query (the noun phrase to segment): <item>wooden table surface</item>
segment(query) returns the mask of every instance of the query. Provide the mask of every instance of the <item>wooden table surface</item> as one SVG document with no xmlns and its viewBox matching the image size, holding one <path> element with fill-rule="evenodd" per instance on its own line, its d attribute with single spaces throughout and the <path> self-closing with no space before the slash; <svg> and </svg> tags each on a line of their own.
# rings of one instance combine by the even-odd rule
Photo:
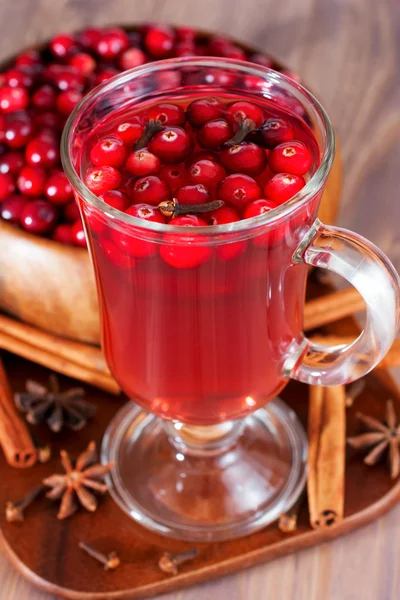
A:
<svg viewBox="0 0 400 600">
<path fill-rule="evenodd" d="M 60 31 L 73 31 L 84 26 L 150 20 L 162 20 L 226 32 L 264 48 L 298 71 L 321 99 L 332 118 L 341 142 L 344 165 L 344 187 L 340 223 L 367 236 L 384 249 L 400 270 L 400 200 L 399 196 L 400 134 L 400 13 L 398 0 L 287 0 L 279 2 L 272 0 L 87 0 L 0 0 L 0 59 L 26 45 L 44 40 Z M 389 514 L 363 529 L 348 536 L 208 584 L 163 596 L 163 600 L 196 600 L 224 598 L 231 600 L 349 600 L 398 600 L 400 596 L 400 505 Z M 51 598 L 24 581 L 7 562 L 0 547 L 0 600 L 45 600 Z"/>
</svg>

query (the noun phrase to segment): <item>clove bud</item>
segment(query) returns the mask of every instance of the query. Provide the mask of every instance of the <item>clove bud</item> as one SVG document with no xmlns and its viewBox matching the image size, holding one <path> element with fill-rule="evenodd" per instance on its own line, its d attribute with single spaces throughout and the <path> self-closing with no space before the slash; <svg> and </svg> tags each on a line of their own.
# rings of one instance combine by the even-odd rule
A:
<svg viewBox="0 0 400 600">
<path fill-rule="evenodd" d="M 192 205 L 185 204 L 181 204 L 175 199 L 163 201 L 159 203 L 158 208 L 163 215 L 169 218 L 175 218 L 180 215 L 189 214 L 204 213 L 216 210 L 224 206 L 224 202 L 222 200 L 218 200 L 211 202 L 202 204 Z"/>
</svg>

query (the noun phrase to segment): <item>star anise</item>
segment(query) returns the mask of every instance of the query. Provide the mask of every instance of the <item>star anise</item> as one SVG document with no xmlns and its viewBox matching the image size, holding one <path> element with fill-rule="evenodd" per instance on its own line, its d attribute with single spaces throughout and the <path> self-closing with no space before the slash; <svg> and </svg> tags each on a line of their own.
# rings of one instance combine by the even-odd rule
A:
<svg viewBox="0 0 400 600">
<path fill-rule="evenodd" d="M 87 511 L 94 512 L 97 508 L 98 504 L 98 500 L 93 492 L 98 492 L 104 494 L 108 491 L 108 487 L 104 482 L 104 477 L 111 469 L 114 463 L 110 462 L 104 465 L 97 463 L 97 455 L 95 442 L 92 441 L 84 452 L 77 459 L 74 468 L 69 455 L 66 451 L 62 450 L 60 454 L 61 458 L 61 462 L 65 470 L 65 474 L 55 474 L 48 477 L 43 480 L 43 484 L 48 487 L 53 488 L 47 493 L 47 497 L 53 500 L 61 499 L 60 508 L 58 514 L 58 519 L 64 519 L 75 513 L 80 503 Z"/>
<path fill-rule="evenodd" d="M 26 385 L 26 392 L 19 393 L 15 394 L 14 398 L 16 405 L 20 411 L 26 413 L 26 418 L 29 423 L 34 424 L 45 421 L 49 427 L 54 432 L 59 432 L 64 426 L 75 431 L 81 430 L 86 424 L 88 419 L 93 416 L 96 409 L 94 405 L 83 399 L 85 392 L 81 387 L 74 388 L 61 392 L 59 388 L 57 377 L 54 375 L 49 376 L 49 387 L 47 388 L 41 384 L 31 380 L 27 380 Z"/>
<path fill-rule="evenodd" d="M 368 465 L 375 465 L 383 455 L 386 450 L 389 450 L 389 457 L 391 478 L 394 479 L 398 477 L 400 473 L 400 425 L 397 419 L 392 400 L 387 400 L 385 421 L 382 422 L 377 419 L 361 413 L 357 413 L 356 417 L 366 429 L 367 431 L 356 436 L 347 438 L 348 445 L 356 449 L 371 449 L 364 459 L 364 463 Z"/>
</svg>

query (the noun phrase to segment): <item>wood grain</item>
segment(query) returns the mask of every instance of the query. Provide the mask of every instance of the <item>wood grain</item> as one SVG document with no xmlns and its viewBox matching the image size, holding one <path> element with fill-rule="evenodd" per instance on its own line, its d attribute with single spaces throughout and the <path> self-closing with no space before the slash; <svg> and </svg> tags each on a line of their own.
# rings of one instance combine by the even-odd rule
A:
<svg viewBox="0 0 400 600">
<path fill-rule="evenodd" d="M 62 29 L 71 30 L 87 25 L 156 19 L 224 31 L 264 48 L 299 71 L 323 102 L 333 120 L 341 142 L 344 167 L 344 191 L 341 223 L 367 236 L 383 248 L 400 269 L 400 248 L 398 187 L 400 155 L 400 124 L 398 108 L 400 104 L 400 74 L 398 67 L 400 52 L 400 13 L 397 0 L 287 0 L 278 4 L 273 0 L 151 0 L 74 0 L 54 2 L 50 0 L 0 0 L 0 60 L 24 45 L 39 42 Z M 380 520 L 349 536 L 208 584 L 163 596 L 163 600 L 199 600 L 228 597 L 232 600 L 258 600 L 267 596 L 269 600 L 378 600 L 397 600 L 400 596 L 400 573 L 397 560 L 400 554 L 400 506 Z M 0 600 L 47 600 L 49 596 L 37 591 L 14 572 L 0 552 Z"/>
</svg>

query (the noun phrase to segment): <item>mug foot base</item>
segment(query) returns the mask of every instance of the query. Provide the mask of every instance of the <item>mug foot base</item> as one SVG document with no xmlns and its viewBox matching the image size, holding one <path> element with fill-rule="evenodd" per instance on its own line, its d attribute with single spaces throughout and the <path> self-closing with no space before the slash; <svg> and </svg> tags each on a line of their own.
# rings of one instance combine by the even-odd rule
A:
<svg viewBox="0 0 400 600">
<path fill-rule="evenodd" d="M 294 504 L 303 490 L 306 480 L 307 439 L 304 430 L 293 411 L 278 398 L 245 419 L 241 433 L 233 444 L 217 453 L 206 455 L 184 454 L 171 443 L 162 420 L 146 412 L 133 403 L 126 404 L 112 420 L 105 434 L 102 449 L 102 462 L 116 461 L 109 477 L 110 493 L 119 506 L 132 518 L 145 527 L 162 535 L 182 540 L 202 542 L 220 541 L 241 537 L 257 531 L 277 519 Z"/>
</svg>

